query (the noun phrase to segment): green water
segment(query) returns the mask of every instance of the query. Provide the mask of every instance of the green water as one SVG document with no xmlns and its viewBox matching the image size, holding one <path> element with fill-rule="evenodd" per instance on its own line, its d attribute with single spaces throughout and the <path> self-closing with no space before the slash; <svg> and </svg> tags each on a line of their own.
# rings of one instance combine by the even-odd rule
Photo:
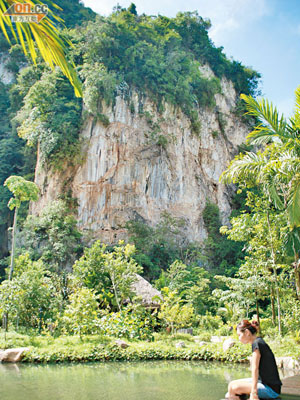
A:
<svg viewBox="0 0 300 400">
<path fill-rule="evenodd" d="M 28 365 L 22 364 L 16 365 L 0 364 L 0 400 L 118 400 L 218 400 L 224 397 L 229 380 L 250 376 L 249 367 L 231 364 L 227 365 L 215 363 L 195 362 L 165 362 L 112 363 L 71 364 L 65 365 Z"/>
</svg>

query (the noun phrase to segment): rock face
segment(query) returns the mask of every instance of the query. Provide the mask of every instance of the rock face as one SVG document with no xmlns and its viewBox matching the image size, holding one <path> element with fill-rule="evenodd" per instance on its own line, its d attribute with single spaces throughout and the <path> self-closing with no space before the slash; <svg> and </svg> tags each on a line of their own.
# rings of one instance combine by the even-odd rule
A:
<svg viewBox="0 0 300 400">
<path fill-rule="evenodd" d="M 234 339 L 230 338 L 226 339 L 223 343 L 223 349 L 224 351 L 228 351 L 230 348 L 234 347 L 236 343 Z"/>
<path fill-rule="evenodd" d="M 287 369 L 296 370 L 300 371 L 300 359 L 297 360 L 292 357 L 276 357 L 276 362 L 278 367 L 281 368 Z"/>
<path fill-rule="evenodd" d="M 189 119 L 179 110 L 166 104 L 162 115 L 157 113 L 155 104 L 147 97 L 143 102 L 143 115 L 131 112 L 132 108 L 121 97 L 117 97 L 114 108 L 103 106 L 103 112 L 110 120 L 109 126 L 104 126 L 100 121 L 95 122 L 92 118 L 88 119 L 81 133 L 84 142 L 85 162 L 72 169 L 67 166 L 61 174 L 43 170 L 38 157 L 35 181 L 40 187 L 42 196 L 38 202 L 32 204 L 32 212 L 38 214 L 48 202 L 55 199 L 65 188 L 65 183 L 69 181 L 73 196 L 78 199 L 78 224 L 84 230 L 92 230 L 95 237 L 112 244 L 127 236 L 123 225 L 129 220 L 140 220 L 154 225 L 160 220 L 162 212 L 166 211 L 176 217 L 184 218 L 186 222 L 186 237 L 193 241 L 202 241 L 206 236 L 202 215 L 207 199 L 217 204 L 221 212 L 222 222 L 226 222 L 231 211 L 229 192 L 219 181 L 219 177 L 238 150 L 238 146 L 243 142 L 249 130 L 233 112 L 235 106 L 236 96 L 232 83 L 222 79 L 222 94 L 215 95 L 216 105 L 214 110 L 200 109 L 199 114 L 201 129 L 199 135 L 192 133 Z M 131 100 L 135 110 L 139 109 L 138 95 L 133 95 Z M 152 129 L 155 122 L 157 130 Z"/>
<path fill-rule="evenodd" d="M 186 348 L 186 345 L 184 341 L 180 341 L 180 342 L 175 343 L 175 347 L 178 348 Z"/>
<path fill-rule="evenodd" d="M 9 55 L 7 54 L 0 53 L 0 78 L 1 82 L 7 85 L 8 84 L 12 83 L 12 82 L 14 79 L 14 75 L 12 72 L 8 71 L 6 67 L 5 66 L 5 62 L 9 59 Z"/>
<path fill-rule="evenodd" d="M 124 349 L 130 346 L 129 345 L 129 344 L 122 340 L 118 339 L 115 341 L 115 344 L 119 347 Z"/>
<path fill-rule="evenodd" d="M 23 354 L 24 352 L 29 350 L 29 348 L 25 348 L 19 348 L 3 350 L 0 350 L 0 362 L 12 362 L 14 363 L 19 362 L 22 360 Z"/>
</svg>

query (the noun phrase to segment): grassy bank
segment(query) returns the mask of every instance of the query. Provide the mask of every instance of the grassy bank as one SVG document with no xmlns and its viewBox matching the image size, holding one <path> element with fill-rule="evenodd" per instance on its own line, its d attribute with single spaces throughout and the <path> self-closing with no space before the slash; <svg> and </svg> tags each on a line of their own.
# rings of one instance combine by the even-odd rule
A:
<svg viewBox="0 0 300 400">
<path fill-rule="evenodd" d="M 210 343 L 200 344 L 194 341 L 202 338 L 197 338 L 187 335 L 175 335 L 174 337 L 158 334 L 154 334 L 154 342 L 138 341 L 127 341 L 129 346 L 124 349 L 120 348 L 115 342 L 116 338 L 111 338 L 100 336 L 85 336 L 81 338 L 77 336 L 63 336 L 56 338 L 49 336 L 39 336 L 23 335 L 13 332 L 9 332 L 5 341 L 3 334 L 1 334 L 0 343 L 0 348 L 29 347 L 29 351 L 25 353 L 23 362 L 39 362 L 43 363 L 50 362 L 78 362 L 101 361 L 126 361 L 149 360 L 208 360 L 238 362 L 247 362 L 248 357 L 251 353 L 249 346 L 245 346 L 238 343 L 232 348 L 226 351 L 223 350 L 222 343 Z M 287 356 L 300 357 L 300 346 L 291 338 L 286 337 L 272 342 L 268 341 L 273 349 L 276 356 Z M 182 348 L 176 347 L 179 341 L 184 341 L 186 347 Z"/>
</svg>

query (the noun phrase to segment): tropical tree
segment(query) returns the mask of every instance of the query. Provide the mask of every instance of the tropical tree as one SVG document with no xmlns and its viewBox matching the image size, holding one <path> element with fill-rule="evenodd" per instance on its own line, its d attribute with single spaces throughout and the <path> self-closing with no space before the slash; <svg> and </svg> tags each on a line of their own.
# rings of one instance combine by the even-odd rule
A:
<svg viewBox="0 0 300 400">
<path fill-rule="evenodd" d="M 55 65 L 59 66 L 74 88 L 76 97 L 82 97 L 81 83 L 74 68 L 74 63 L 68 61 L 66 55 L 67 47 L 73 45 L 56 27 L 50 18 L 46 16 L 37 23 L 34 22 L 30 23 L 17 22 L 13 23 L 8 15 L 4 15 L 8 8 L 16 2 L 13 0 L 0 0 L 0 27 L 7 40 L 11 44 L 12 36 L 18 44 L 20 42 L 25 55 L 29 55 L 36 66 L 37 54 L 35 43 L 42 57 L 53 71 Z M 39 0 L 18 0 L 18 3 L 34 6 L 38 4 L 44 4 Z M 56 16 L 54 12 L 49 9 L 48 12 L 53 20 L 62 23 L 63 21 L 60 17 Z M 53 2 L 52 5 L 53 7 L 60 10 L 63 10 Z"/>
<path fill-rule="evenodd" d="M 125 245 L 123 241 L 119 241 L 119 246 L 115 246 L 113 252 L 109 252 L 105 254 L 105 260 L 104 267 L 110 278 L 113 291 L 118 309 L 121 311 L 121 306 L 124 301 L 131 295 L 132 291 L 132 285 L 136 280 L 136 274 L 142 272 L 142 268 L 138 265 L 132 257 L 134 253 L 135 249 L 134 245 L 127 244 Z"/>
<path fill-rule="evenodd" d="M 27 251 L 33 260 L 41 259 L 47 266 L 49 270 L 63 273 L 66 269 L 70 269 L 74 262 L 82 253 L 83 247 L 81 241 L 82 235 L 77 227 L 77 221 L 65 200 L 59 199 L 48 203 L 41 212 L 39 216 L 33 215 L 29 215 L 24 222 L 22 232 L 22 246 L 20 246 L 22 252 Z"/>
<path fill-rule="evenodd" d="M 265 272 L 257 260 L 248 257 L 237 277 L 233 278 L 224 276 L 215 276 L 215 279 L 225 284 L 229 288 L 225 290 L 219 289 L 215 289 L 212 294 L 217 297 L 224 305 L 226 310 L 225 314 L 229 315 L 229 309 L 233 310 L 244 310 L 248 319 L 250 311 L 253 311 L 253 307 L 255 304 L 258 323 L 260 322 L 259 300 L 263 300 L 266 296 L 269 288 L 268 279 Z M 232 312 L 231 318 L 238 317 L 239 320 L 242 315 Z M 218 309 L 218 315 L 223 314 L 223 308 Z M 229 321 L 234 324 L 237 320 L 233 320 Z M 226 307 L 230 306 L 228 310 Z M 238 305 L 237 309 L 234 308 Z"/>
<path fill-rule="evenodd" d="M 107 251 L 106 245 L 100 243 L 100 241 L 96 241 L 91 248 L 86 248 L 82 257 L 76 261 L 73 267 L 74 274 L 87 288 L 95 290 L 95 294 L 99 294 L 104 306 L 111 302 L 120 312 L 123 301 L 131 297 L 132 292 L 132 285 L 136 280 L 136 274 L 142 272 L 142 267 L 139 266 L 132 257 L 135 250 L 134 245 L 126 244 L 120 241 L 118 246 L 114 246 L 113 251 Z"/>
<path fill-rule="evenodd" d="M 13 280 L 6 280 L 1 283 L 0 288 L 0 313 L 6 315 L 10 314 L 11 320 L 15 322 L 16 327 L 20 326 L 35 328 L 40 324 L 42 319 L 46 322 L 55 320 L 59 309 L 62 303 L 60 293 L 57 292 L 52 280 L 49 276 L 49 271 L 46 270 L 42 260 L 34 261 L 30 260 L 29 255 L 25 254 L 16 259 L 16 268 Z"/>
<path fill-rule="evenodd" d="M 19 176 L 11 176 L 5 180 L 4 185 L 13 193 L 14 197 L 9 200 L 8 206 L 11 210 L 15 209 L 12 236 L 12 241 L 11 260 L 10 267 L 9 280 L 11 280 L 13 275 L 14 266 L 15 248 L 15 240 L 17 224 L 17 220 L 18 210 L 22 202 L 27 201 L 36 201 L 38 198 L 39 189 L 37 185 L 33 182 L 27 181 L 23 177 Z"/>
<path fill-rule="evenodd" d="M 176 328 L 186 327 L 191 325 L 194 317 L 194 309 L 192 305 L 188 303 L 182 304 L 184 301 L 178 296 L 178 292 L 176 290 L 172 291 L 167 288 L 162 289 L 163 296 L 163 300 L 158 317 L 164 321 L 167 326 L 171 328 L 171 332 L 173 335 Z"/>
<path fill-rule="evenodd" d="M 69 332 L 74 334 L 78 333 L 81 339 L 82 334 L 94 333 L 97 328 L 98 307 L 98 303 L 97 301 L 98 297 L 93 290 L 85 287 L 81 287 L 76 289 L 71 295 L 69 299 L 70 302 L 67 306 L 62 317 L 61 322 L 65 330 Z"/>
<path fill-rule="evenodd" d="M 210 290 L 210 284 L 209 273 L 203 268 L 193 265 L 185 265 L 181 260 L 175 260 L 170 266 L 167 271 L 162 271 L 160 277 L 156 282 L 156 288 L 161 289 L 167 287 L 169 290 L 177 292 L 179 298 L 183 301 L 192 305 L 196 313 L 203 314 L 209 306 L 211 301 Z"/>
<path fill-rule="evenodd" d="M 226 233 L 231 240 L 243 241 L 248 254 L 239 271 L 239 275 L 244 279 L 250 281 L 254 279 L 251 286 L 255 289 L 253 298 L 257 300 L 265 296 L 264 280 L 270 288 L 273 316 L 273 320 L 275 320 L 274 311 L 274 292 L 276 293 L 278 316 L 278 326 L 280 334 L 281 332 L 280 279 L 279 272 L 286 268 L 284 264 L 285 260 L 282 255 L 284 251 L 284 245 L 282 235 L 282 229 L 287 223 L 286 214 L 283 212 L 279 213 L 270 207 L 269 200 L 264 197 L 261 193 L 255 195 L 252 191 L 247 193 L 247 204 L 249 211 L 243 213 L 237 217 L 231 219 L 231 228 L 226 227 L 222 227 L 221 232 Z"/>
<path fill-rule="evenodd" d="M 220 179 L 223 183 L 233 183 L 238 184 L 240 188 L 259 188 L 268 200 L 271 206 L 287 214 L 287 221 L 284 239 L 286 254 L 293 254 L 294 260 L 294 273 L 297 295 L 300 301 L 300 143 L 299 139 L 300 123 L 300 86 L 296 91 L 296 99 L 294 115 L 288 121 L 278 113 L 277 109 L 271 103 L 264 99 L 257 101 L 252 96 L 240 95 L 246 104 L 248 114 L 255 117 L 258 122 L 247 138 L 248 143 L 256 145 L 267 145 L 264 149 L 257 152 L 248 152 L 238 155 L 230 164 L 228 168 L 222 175 Z"/>
</svg>

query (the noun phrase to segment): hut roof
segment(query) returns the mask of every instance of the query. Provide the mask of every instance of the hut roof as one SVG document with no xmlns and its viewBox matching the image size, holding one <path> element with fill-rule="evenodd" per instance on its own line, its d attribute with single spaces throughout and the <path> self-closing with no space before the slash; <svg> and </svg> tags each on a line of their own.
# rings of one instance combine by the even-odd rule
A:
<svg viewBox="0 0 300 400">
<path fill-rule="evenodd" d="M 162 299 L 162 295 L 161 292 L 154 288 L 147 280 L 140 276 L 141 275 L 136 274 L 136 280 L 132 285 L 132 291 L 136 293 L 136 295 L 141 297 L 142 298 L 142 302 L 145 306 L 158 307 L 159 307 L 160 304 L 159 299 Z"/>
</svg>

